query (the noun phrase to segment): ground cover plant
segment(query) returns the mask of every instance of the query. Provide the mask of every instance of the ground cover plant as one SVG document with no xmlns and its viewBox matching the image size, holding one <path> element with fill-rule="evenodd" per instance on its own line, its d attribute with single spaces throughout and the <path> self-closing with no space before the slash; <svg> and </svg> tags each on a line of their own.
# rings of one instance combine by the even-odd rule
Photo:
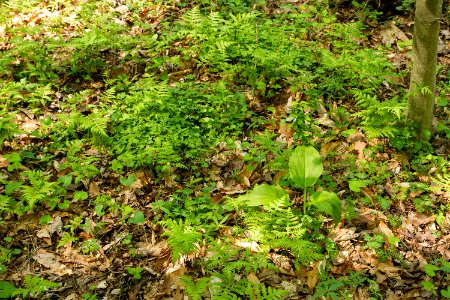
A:
<svg viewBox="0 0 450 300">
<path fill-rule="evenodd" d="M 431 140 L 419 140 L 416 129 L 406 118 L 414 1 L 396 1 L 393 7 L 374 1 L 208 1 L 122 1 L 0 0 L 0 298 L 20 299 L 378 299 L 428 299 L 449 298 L 450 223 L 449 126 L 450 75 L 449 18 L 441 20 L 434 130 Z M 448 6 L 444 5 L 443 16 L 448 16 Z"/>
</svg>

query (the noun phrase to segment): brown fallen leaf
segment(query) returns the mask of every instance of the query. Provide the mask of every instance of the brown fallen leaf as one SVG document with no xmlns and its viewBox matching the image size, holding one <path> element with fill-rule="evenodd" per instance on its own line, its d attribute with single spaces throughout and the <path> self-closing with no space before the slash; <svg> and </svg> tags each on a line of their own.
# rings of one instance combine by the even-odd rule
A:
<svg viewBox="0 0 450 300">
<path fill-rule="evenodd" d="M 247 242 L 249 241 L 237 241 L 235 242 L 236 246 L 243 248 L 249 249 L 253 252 L 257 253 L 262 251 L 262 249 L 257 242 L 253 241 Z"/>
<path fill-rule="evenodd" d="M 0 168 L 4 168 L 8 166 L 9 165 L 9 161 L 8 163 L 7 159 L 0 155 Z"/>
<path fill-rule="evenodd" d="M 358 141 L 354 143 L 354 151 L 355 149 L 358 153 L 358 159 L 363 159 L 364 157 L 364 153 L 363 151 L 367 145 L 367 143 L 360 141 Z"/>
<path fill-rule="evenodd" d="M 47 268 L 48 268 L 50 273 L 55 274 L 59 276 L 70 275 L 74 272 L 65 265 L 59 262 L 60 258 L 54 254 L 43 249 L 39 249 L 34 253 L 32 257 L 40 264 Z"/>
<path fill-rule="evenodd" d="M 182 276 L 184 275 L 185 271 L 186 271 L 184 267 L 181 267 L 169 273 L 169 269 L 166 273 L 165 276 L 163 283 L 163 288 L 168 291 L 175 288 L 178 284 L 181 277 Z"/>
<path fill-rule="evenodd" d="M 250 272 L 247 276 L 247 280 L 249 280 L 249 281 L 254 283 L 259 284 L 260 282 L 259 278 L 252 272 Z"/>
<path fill-rule="evenodd" d="M 380 222 L 377 228 L 379 232 L 380 232 L 386 236 L 387 237 L 395 237 L 395 236 L 392 231 L 384 221 L 380 221 Z M 395 244 L 396 248 L 398 246 L 398 242 L 396 242 Z"/>
<path fill-rule="evenodd" d="M 312 269 L 311 270 L 307 272 L 307 280 L 306 282 L 308 286 L 310 289 L 314 289 L 316 286 L 319 280 L 319 265 L 321 262 L 314 264 Z"/>
</svg>

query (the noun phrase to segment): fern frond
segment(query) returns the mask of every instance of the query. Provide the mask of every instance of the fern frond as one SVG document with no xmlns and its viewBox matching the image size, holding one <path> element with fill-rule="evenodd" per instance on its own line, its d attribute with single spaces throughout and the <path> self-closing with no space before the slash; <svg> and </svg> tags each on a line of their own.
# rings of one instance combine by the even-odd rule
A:
<svg viewBox="0 0 450 300">
<path fill-rule="evenodd" d="M 319 245 L 309 241 L 296 238 L 297 239 L 284 238 L 276 240 L 272 240 L 271 246 L 274 248 L 282 248 L 290 251 L 301 264 L 307 264 L 311 262 L 316 261 L 322 258 L 324 256 L 321 252 L 321 248 Z"/>
<path fill-rule="evenodd" d="M 202 234 L 198 232 L 198 230 L 192 226 L 189 220 L 185 221 L 181 220 L 173 220 L 169 219 L 158 223 L 167 228 L 167 232 L 164 233 L 163 236 L 168 236 L 168 243 L 172 250 L 172 259 L 174 264 L 182 254 L 189 254 L 198 250 L 198 246 L 197 245 L 202 243 Z"/>
<path fill-rule="evenodd" d="M 450 193 L 450 174 L 439 174 L 434 178 L 432 178 L 432 181 L 437 184 L 440 188 L 448 193 Z"/>
</svg>

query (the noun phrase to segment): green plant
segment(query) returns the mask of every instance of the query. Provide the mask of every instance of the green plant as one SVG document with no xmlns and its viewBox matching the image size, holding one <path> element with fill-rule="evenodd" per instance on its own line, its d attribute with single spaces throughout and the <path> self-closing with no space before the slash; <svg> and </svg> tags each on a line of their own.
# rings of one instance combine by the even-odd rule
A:
<svg viewBox="0 0 450 300">
<path fill-rule="evenodd" d="M 84 298 L 82 299 L 91 300 L 96 300 L 98 299 L 96 294 L 95 293 L 93 294 L 87 293 L 83 293 L 82 297 Z"/>
<path fill-rule="evenodd" d="M 10 249 L 12 248 L 0 246 L 0 274 L 2 274 L 6 272 L 7 270 L 7 268 L 5 264 L 8 264 L 11 260 L 11 259 L 14 255 L 18 255 L 22 252 L 20 249 L 16 248 Z"/>
<path fill-rule="evenodd" d="M 20 295 L 23 299 L 27 299 L 30 297 L 35 298 L 39 296 L 44 292 L 49 290 L 60 286 L 60 284 L 47 280 L 41 278 L 37 276 L 26 275 L 23 283 L 23 287 L 17 288 L 12 292 L 11 296 L 15 296 Z"/>
<path fill-rule="evenodd" d="M 127 269 L 128 274 L 132 275 L 134 279 L 139 280 L 141 279 L 141 272 L 145 269 L 141 268 L 137 268 L 129 267 Z"/>
<path fill-rule="evenodd" d="M 203 236 L 201 232 L 199 232 L 200 228 L 192 226 L 190 220 L 183 221 L 181 220 L 175 221 L 170 219 L 159 222 L 168 229 L 162 236 L 169 236 L 167 241 L 172 250 L 172 260 L 174 264 L 182 254 L 189 254 L 199 249 L 197 245 L 201 245 L 203 242 Z"/>
<path fill-rule="evenodd" d="M 439 259 L 432 263 L 433 264 L 428 264 L 424 265 L 424 270 L 428 277 L 422 283 L 423 288 L 433 293 L 433 295 L 437 296 L 437 291 L 440 291 L 440 295 L 446 298 L 450 298 L 450 287 L 448 283 L 450 279 L 450 263 L 442 259 Z M 441 282 L 444 284 L 439 284 Z"/>
<path fill-rule="evenodd" d="M 294 150 L 289 161 L 289 176 L 293 185 L 294 186 L 303 190 L 303 211 L 306 215 L 306 211 L 312 206 L 314 206 L 321 211 L 330 215 L 334 220 L 336 225 L 340 220 L 342 210 L 340 201 L 336 194 L 325 191 L 321 191 L 312 193 L 308 202 L 307 193 L 308 188 L 313 186 L 321 175 L 323 171 L 323 166 L 320 155 L 313 147 L 308 147 L 300 146 Z"/>
<path fill-rule="evenodd" d="M 61 238 L 58 244 L 57 243 L 57 248 L 64 247 L 66 245 L 70 245 L 78 240 L 78 238 L 67 232 L 65 232 Z"/>
<path fill-rule="evenodd" d="M 389 100 L 383 101 L 378 100 L 377 96 L 371 94 L 371 90 L 361 90 L 353 89 L 352 93 L 356 100 L 357 105 L 362 109 L 354 114 L 357 118 L 361 119 L 361 125 L 369 139 L 378 138 L 389 138 L 392 140 L 400 134 L 398 127 L 398 125 L 404 118 L 403 113 L 406 109 L 406 101 L 402 101 L 398 98 L 394 98 Z"/>
<path fill-rule="evenodd" d="M 86 254 L 95 252 L 100 250 L 100 246 L 97 239 L 87 239 L 81 244 L 80 248 L 82 252 L 82 253 Z"/>
<path fill-rule="evenodd" d="M 336 279 L 331 277 L 322 270 L 319 277 L 320 282 L 317 286 L 313 298 L 318 299 L 323 297 L 327 299 L 337 300 L 342 299 L 353 299 L 353 296 L 349 288 L 356 288 L 366 284 L 367 278 L 362 276 L 361 272 L 352 272 L 347 276 L 340 277 Z"/>
<path fill-rule="evenodd" d="M 13 113 L 8 113 L 4 107 L 0 112 L 0 151 L 3 147 L 5 141 L 10 139 L 16 134 L 20 133 L 20 131 L 17 124 L 13 121 Z"/>
</svg>

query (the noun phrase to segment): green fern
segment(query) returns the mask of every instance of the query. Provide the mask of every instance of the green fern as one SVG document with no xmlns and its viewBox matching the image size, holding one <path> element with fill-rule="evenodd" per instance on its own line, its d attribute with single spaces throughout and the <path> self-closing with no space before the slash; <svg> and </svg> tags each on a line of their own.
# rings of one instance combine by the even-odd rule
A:
<svg viewBox="0 0 450 300">
<path fill-rule="evenodd" d="M 272 248 L 280 248 L 288 250 L 293 254 L 298 262 L 306 266 L 308 263 L 316 261 L 324 257 L 321 247 L 317 244 L 306 240 L 303 240 L 298 238 L 292 239 L 284 237 L 285 238 L 271 240 L 271 244 Z"/>
<path fill-rule="evenodd" d="M 352 90 L 352 93 L 356 99 L 357 105 L 362 109 L 354 115 L 361 120 L 361 126 L 364 130 L 369 140 L 375 138 L 393 138 L 399 134 L 398 125 L 403 117 L 403 113 L 406 109 L 406 102 L 400 102 L 398 98 L 394 98 L 386 101 L 380 102 L 375 95 L 371 95 L 366 91 L 356 90 Z"/>
<path fill-rule="evenodd" d="M 63 192 L 61 188 L 57 182 L 49 182 L 50 175 L 46 175 L 40 170 L 29 170 L 27 171 L 21 172 L 21 175 L 27 177 L 31 185 L 22 185 L 21 190 L 22 194 L 21 198 L 27 203 L 26 210 L 32 210 L 37 203 L 45 202 L 53 209 L 58 202 L 58 198 Z"/>
<path fill-rule="evenodd" d="M 12 294 L 12 296 L 16 296 L 20 295 L 23 299 L 27 299 L 29 296 L 34 298 L 39 297 L 42 293 L 54 288 L 60 287 L 60 284 L 47 280 L 41 278 L 36 276 L 26 275 L 23 283 L 24 287 L 22 288 L 17 288 Z"/>
<path fill-rule="evenodd" d="M 1 111 L 0 109 L 0 151 L 3 147 L 3 145 L 4 141 L 12 139 L 14 135 L 20 133 L 20 131 L 17 124 L 15 123 L 13 119 L 13 114 L 15 113 L 7 113 L 6 109 L 4 108 L 3 107 Z"/>
<path fill-rule="evenodd" d="M 167 241 L 172 250 L 172 260 L 174 264 L 182 254 L 189 254 L 198 251 L 198 245 L 202 243 L 202 239 L 203 235 L 199 233 L 197 229 L 192 226 L 189 220 L 184 221 L 182 220 L 172 220 L 170 219 L 158 222 L 168 230 L 162 236 L 169 236 Z"/>
<path fill-rule="evenodd" d="M 437 177 L 432 178 L 432 181 L 437 184 L 438 187 L 448 193 L 450 193 L 450 174 L 439 174 L 435 176 Z"/>
<path fill-rule="evenodd" d="M 210 283 L 210 278 L 205 277 L 196 279 L 195 282 L 191 277 L 187 276 L 182 276 L 181 278 L 181 282 L 184 286 L 184 292 L 193 300 L 201 300 L 202 298 L 203 293 L 205 292 L 208 287 Z"/>
<path fill-rule="evenodd" d="M 78 239 L 78 238 L 71 235 L 70 233 L 66 232 L 61 237 L 61 238 L 58 244 L 57 243 L 57 248 L 59 248 L 77 241 Z"/>
</svg>

